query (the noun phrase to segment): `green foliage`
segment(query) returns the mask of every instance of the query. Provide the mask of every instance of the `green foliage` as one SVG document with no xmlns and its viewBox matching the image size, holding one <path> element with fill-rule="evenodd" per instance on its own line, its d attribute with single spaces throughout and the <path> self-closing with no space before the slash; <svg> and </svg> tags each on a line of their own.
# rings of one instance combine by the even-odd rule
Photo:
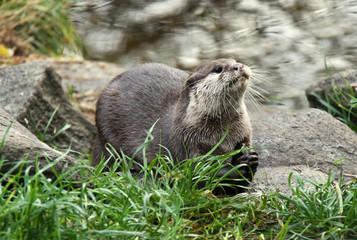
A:
<svg viewBox="0 0 357 240">
<path fill-rule="evenodd" d="M 338 177 L 338 181 L 334 181 L 333 174 L 330 173 L 326 183 L 319 185 L 311 181 L 305 181 L 298 176 L 296 178 L 297 186 L 291 187 L 291 181 L 292 173 L 289 177 L 289 183 L 291 191 L 291 196 L 282 194 L 278 194 L 276 199 L 279 210 L 275 212 L 283 219 L 287 219 L 290 223 L 288 226 L 288 236 L 294 238 L 325 239 L 353 239 L 357 237 L 357 184 L 356 180 L 344 185 L 342 176 Z"/>
<path fill-rule="evenodd" d="M 55 140 L 57 136 L 65 131 L 70 128 L 70 124 L 66 124 L 60 129 L 54 133 L 53 133 L 51 137 L 46 137 L 48 133 L 49 128 L 55 116 L 55 115 L 60 107 L 60 105 L 58 105 L 53 112 L 50 117 L 44 129 L 43 129 L 37 124 L 36 123 L 31 114 L 30 115 L 33 126 L 34 125 L 37 136 L 40 141 L 45 142 L 52 147 L 56 148 L 56 144 Z"/>
<path fill-rule="evenodd" d="M 326 108 L 329 113 L 337 119 L 349 126 L 353 131 L 357 132 L 357 126 L 352 119 L 357 119 L 357 98 L 355 93 L 347 92 L 342 89 L 337 87 L 337 86 L 332 85 L 333 94 L 325 95 L 325 99 L 318 95 L 314 93 L 312 93 L 315 98 Z"/>
<path fill-rule="evenodd" d="M 0 31 L 0 36 L 6 44 L 6 41 L 25 48 L 24 50 L 35 50 L 42 54 L 59 55 L 63 54 L 64 48 L 66 47 L 71 51 L 78 53 L 80 53 L 84 50 L 84 46 L 77 34 L 70 19 L 69 1 L 65 0 L 4 0 L 0 2 L 0 22 L 2 31 Z"/>
<path fill-rule="evenodd" d="M 341 177 L 335 184 L 332 173 L 324 185 L 320 185 L 297 177 L 297 186 L 292 186 L 291 181 L 292 175 L 288 178 L 291 191 L 291 195 L 276 193 L 254 193 L 225 197 L 216 197 L 211 192 L 224 178 L 217 178 L 216 173 L 224 166 L 223 161 L 240 151 L 218 156 L 206 155 L 184 161 L 178 165 L 170 156 L 159 155 L 150 164 L 145 157 L 145 150 L 152 140 L 149 133 L 148 138 L 135 154 L 143 154 L 144 162 L 141 166 L 142 170 L 138 176 L 133 176 L 130 171 L 132 164 L 136 164 L 133 158 L 116 152 L 108 145 L 117 161 L 107 172 L 103 172 L 109 159 L 105 159 L 95 168 L 91 168 L 86 161 L 81 161 L 78 165 L 63 173 L 55 172 L 57 178 L 52 180 L 43 175 L 45 169 L 51 169 L 58 159 L 42 168 L 36 167 L 35 173 L 30 174 L 30 169 L 23 160 L 6 173 L 0 175 L 0 239 L 310 239 L 352 239 L 357 237 L 357 185 L 356 181 L 344 185 Z M 82 176 L 82 180 L 78 183 L 71 178 L 76 174 Z M 5 160 L 0 161 L 0 170 Z M 199 182 L 204 183 L 197 187 Z M 17 173 L 14 169 L 20 169 Z"/>
<path fill-rule="evenodd" d="M 68 82 L 66 86 L 67 88 L 67 96 L 72 105 L 74 104 L 75 100 L 74 101 L 75 88 L 73 84 L 68 84 Z"/>
<path fill-rule="evenodd" d="M 110 159 L 103 159 L 99 165 L 93 168 L 88 165 L 88 161 L 79 160 L 77 165 L 65 172 L 57 172 L 53 166 L 63 159 L 63 155 L 39 169 L 38 159 L 25 159 L 16 163 L 7 171 L 1 171 L 8 163 L 4 158 L 0 158 L 0 239 L 223 239 L 357 239 L 357 180 L 345 184 L 341 175 L 336 182 L 335 177 L 331 172 L 324 185 L 304 180 L 297 176 L 294 187 L 291 182 L 293 177 L 291 173 L 288 182 L 292 194 L 272 193 L 253 193 L 222 197 L 213 196 L 212 192 L 215 188 L 219 188 L 226 177 L 216 177 L 219 170 L 224 167 L 227 159 L 247 149 L 243 149 L 219 156 L 211 155 L 222 142 L 224 137 L 208 154 L 177 163 L 172 157 L 159 154 L 151 163 L 146 157 L 146 150 L 153 140 L 151 133 L 154 125 L 150 130 L 145 141 L 138 149 L 136 154 L 142 154 L 144 159 L 140 174 L 133 176 L 130 170 L 135 162 L 134 157 L 129 157 L 108 145 L 107 149 L 112 152 L 111 157 L 116 159 L 112 167 L 106 166 Z M 55 179 L 48 179 L 43 173 L 51 169 L 54 173 Z M 11 126 L 10 125 L 1 140 L 0 151 L 3 144 Z M 27 163 L 35 160 L 35 171 Z M 52 115 L 47 126 L 49 126 L 58 108 Z M 231 170 L 238 170 L 244 165 L 238 165 Z M 82 177 L 80 181 L 73 180 L 78 175 Z"/>
<path fill-rule="evenodd" d="M 344 81 L 346 85 L 347 91 L 342 89 L 333 84 L 332 85 L 332 94 L 325 94 L 324 98 L 320 96 L 315 93 L 311 93 L 326 109 L 329 113 L 337 119 L 349 126 L 353 131 L 357 132 L 357 124 L 356 126 L 357 118 L 357 99 L 356 92 L 346 78 L 340 74 L 340 76 Z M 325 72 L 331 79 L 331 75 L 326 62 L 326 56 L 324 56 Z"/>
</svg>

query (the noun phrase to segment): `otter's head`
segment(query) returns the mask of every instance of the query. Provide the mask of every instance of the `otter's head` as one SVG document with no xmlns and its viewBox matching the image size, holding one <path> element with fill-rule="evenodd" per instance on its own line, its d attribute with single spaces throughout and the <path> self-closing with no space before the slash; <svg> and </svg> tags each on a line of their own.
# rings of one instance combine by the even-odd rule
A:
<svg viewBox="0 0 357 240">
<path fill-rule="evenodd" d="M 188 77 L 185 83 L 184 90 L 185 94 L 189 96 L 189 101 L 186 112 L 190 115 L 196 115 L 211 117 L 216 117 L 221 118 L 232 113 L 240 111 L 244 107 L 244 94 L 248 86 L 250 79 L 251 71 L 249 67 L 237 62 L 232 59 L 218 59 L 198 66 Z"/>
</svg>

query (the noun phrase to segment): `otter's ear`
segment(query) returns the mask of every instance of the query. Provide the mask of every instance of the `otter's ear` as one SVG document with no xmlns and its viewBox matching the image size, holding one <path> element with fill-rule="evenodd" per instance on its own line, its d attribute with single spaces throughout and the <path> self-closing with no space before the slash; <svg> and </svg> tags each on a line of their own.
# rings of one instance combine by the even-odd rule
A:
<svg viewBox="0 0 357 240">
<path fill-rule="evenodd" d="M 185 85 L 186 88 L 189 88 L 193 87 L 204 78 L 204 75 L 200 73 L 196 72 L 192 73 L 191 73 L 186 80 Z"/>
</svg>

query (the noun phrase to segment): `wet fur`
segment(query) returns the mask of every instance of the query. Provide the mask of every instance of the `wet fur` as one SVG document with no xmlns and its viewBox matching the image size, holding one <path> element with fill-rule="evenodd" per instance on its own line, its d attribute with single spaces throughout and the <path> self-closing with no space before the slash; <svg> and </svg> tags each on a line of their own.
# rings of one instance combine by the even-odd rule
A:
<svg viewBox="0 0 357 240">
<path fill-rule="evenodd" d="M 154 141 L 147 150 L 147 158 L 150 160 L 156 157 L 160 143 L 169 149 L 173 157 L 179 161 L 191 157 L 204 154 L 211 150 L 223 136 L 229 126 L 229 132 L 225 140 L 213 154 L 223 154 L 245 146 L 251 147 L 252 132 L 249 118 L 244 102 L 244 95 L 249 81 L 236 81 L 240 75 L 232 68 L 237 63 L 231 59 L 220 59 L 199 66 L 189 75 L 183 71 L 161 64 L 145 64 L 121 74 L 110 82 L 101 95 L 97 103 L 96 124 L 98 134 L 94 148 L 92 165 L 97 165 L 100 161 L 103 152 L 106 159 L 110 156 L 105 149 L 105 144 L 110 143 L 117 150 L 121 149 L 127 156 L 132 156 L 137 148 L 142 144 L 147 136 L 147 132 L 157 120 L 157 123 L 153 131 Z M 214 73 L 214 66 L 222 66 L 222 73 Z M 142 163 L 142 154 L 137 154 L 135 158 L 137 162 Z"/>
</svg>

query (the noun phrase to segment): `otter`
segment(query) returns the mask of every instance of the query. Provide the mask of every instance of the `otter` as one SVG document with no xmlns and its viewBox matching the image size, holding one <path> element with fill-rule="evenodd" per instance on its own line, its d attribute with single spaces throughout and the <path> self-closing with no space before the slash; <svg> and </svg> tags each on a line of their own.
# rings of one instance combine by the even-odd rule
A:
<svg viewBox="0 0 357 240">
<path fill-rule="evenodd" d="M 157 63 L 147 63 L 123 73 L 114 78 L 102 92 L 97 102 L 96 117 L 97 138 L 94 145 L 92 165 L 97 165 L 101 160 L 102 154 L 107 160 L 110 156 L 105 147 L 105 143 L 110 143 L 117 151 L 121 151 L 131 157 L 147 137 L 147 131 L 156 123 L 152 131 L 153 141 L 148 147 L 146 154 L 148 160 L 154 159 L 159 151 L 160 144 L 168 149 L 173 157 L 179 161 L 201 155 L 206 154 L 222 139 L 229 127 L 229 130 L 224 140 L 213 153 L 217 155 L 227 153 L 244 147 L 252 147 L 252 130 L 250 121 L 244 101 L 244 97 L 252 74 L 250 68 L 232 59 L 218 59 L 200 65 L 189 74 L 181 70 Z M 229 159 L 233 166 L 244 163 L 248 166 L 239 169 L 242 175 L 250 181 L 258 166 L 258 155 L 251 150 Z M 237 179 L 242 178 L 238 173 L 232 172 L 228 178 Z M 135 159 L 140 165 L 143 161 L 142 154 L 136 154 Z M 226 167 L 219 172 L 218 176 L 223 176 L 231 167 Z M 139 166 L 134 166 L 132 172 L 140 171 Z M 238 192 L 245 191 L 239 187 Z"/>
</svg>

